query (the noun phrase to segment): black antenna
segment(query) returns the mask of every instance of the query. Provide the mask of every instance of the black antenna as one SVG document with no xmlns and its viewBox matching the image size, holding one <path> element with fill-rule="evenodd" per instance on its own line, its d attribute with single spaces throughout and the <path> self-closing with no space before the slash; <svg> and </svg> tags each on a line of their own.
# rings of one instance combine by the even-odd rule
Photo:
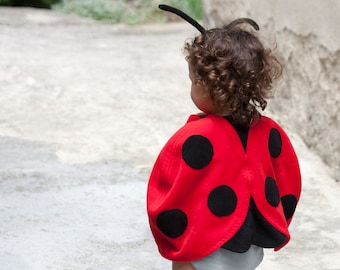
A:
<svg viewBox="0 0 340 270">
<path fill-rule="evenodd" d="M 254 29 L 258 31 L 260 29 L 257 23 L 251 19 L 247 18 L 240 18 L 238 19 L 237 19 L 233 21 L 227 25 L 225 26 L 228 27 L 234 27 L 236 25 L 243 23 L 247 23 L 251 25 Z"/>
<path fill-rule="evenodd" d="M 198 23 L 198 22 L 188 15 L 182 11 L 176 8 L 166 5 L 161 4 L 160 6 L 159 4 L 159 8 L 165 11 L 171 12 L 177 15 L 192 25 L 199 31 L 203 34 L 206 31 L 204 27 Z"/>
</svg>

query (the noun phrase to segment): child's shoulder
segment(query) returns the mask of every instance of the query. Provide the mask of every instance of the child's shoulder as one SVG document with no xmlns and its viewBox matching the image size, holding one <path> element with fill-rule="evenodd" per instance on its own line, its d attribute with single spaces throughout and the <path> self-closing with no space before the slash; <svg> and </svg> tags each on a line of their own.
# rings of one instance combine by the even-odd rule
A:
<svg viewBox="0 0 340 270">
<path fill-rule="evenodd" d="M 226 136 L 232 132 L 233 128 L 231 124 L 224 117 L 211 114 L 207 115 L 195 114 L 197 115 L 190 115 L 186 123 L 170 138 L 170 142 L 180 145 L 190 137 L 202 138 L 206 138 L 208 139 Z"/>
<path fill-rule="evenodd" d="M 199 114 L 191 114 L 188 118 L 186 123 L 187 123 L 199 120 L 206 118 L 207 115 L 202 113 L 197 113 Z"/>
<path fill-rule="evenodd" d="M 227 122 L 221 117 L 211 115 L 193 114 L 188 117 L 188 119 L 184 125 L 178 130 L 173 135 L 170 139 L 170 141 L 174 142 L 181 141 L 186 138 L 193 135 L 208 136 L 213 132 L 217 132 L 218 126 L 222 123 L 226 124 Z"/>
<path fill-rule="evenodd" d="M 208 137 L 212 136 L 215 137 L 219 134 L 225 134 L 222 136 L 227 136 L 234 131 L 235 127 L 224 117 L 216 115 L 210 114 L 208 115 L 194 114 L 189 116 L 187 121 L 171 138 L 179 139 L 190 136 L 194 134 Z M 252 133 L 260 135 L 261 134 L 271 132 L 273 129 L 278 131 L 284 136 L 285 132 L 278 122 L 267 116 L 261 116 L 250 128 Z"/>
<path fill-rule="evenodd" d="M 192 128 L 200 130 L 201 129 L 205 129 L 212 126 L 219 125 L 222 123 L 228 123 L 230 126 L 230 122 L 225 120 L 227 119 L 224 117 L 219 116 L 211 114 L 207 115 L 199 114 L 193 114 L 189 116 L 185 126 L 182 128 L 187 128 L 192 129 Z M 277 128 L 275 127 L 282 129 L 281 125 L 275 120 L 273 118 L 266 116 L 261 115 L 259 119 L 255 121 L 254 125 L 252 126 L 257 127 L 262 127 L 266 126 L 267 128 L 270 127 Z"/>
<path fill-rule="evenodd" d="M 186 123 L 183 128 L 188 129 L 192 131 L 201 132 L 210 131 L 215 129 L 222 124 L 229 124 L 224 117 L 219 116 L 211 114 L 207 115 L 201 114 L 192 114 L 194 115 L 190 115 Z"/>
</svg>

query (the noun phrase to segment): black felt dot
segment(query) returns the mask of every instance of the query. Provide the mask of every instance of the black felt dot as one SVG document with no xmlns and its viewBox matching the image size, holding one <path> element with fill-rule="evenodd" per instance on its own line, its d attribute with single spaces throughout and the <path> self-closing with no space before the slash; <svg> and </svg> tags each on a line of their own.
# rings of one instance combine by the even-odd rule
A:
<svg viewBox="0 0 340 270">
<path fill-rule="evenodd" d="M 297 204 L 297 200 L 295 196 L 290 194 L 282 197 L 281 200 L 285 216 L 286 220 L 290 219 L 293 215 L 295 211 Z"/>
<path fill-rule="evenodd" d="M 276 207 L 279 205 L 280 199 L 279 191 L 275 180 L 273 178 L 269 177 L 266 178 L 265 187 L 265 193 L 267 201 L 273 206 Z"/>
<path fill-rule="evenodd" d="M 208 206 L 211 212 L 215 215 L 219 217 L 230 215 L 235 210 L 237 202 L 237 198 L 235 192 L 229 187 L 224 185 L 220 185 L 222 186 L 217 187 L 211 191 L 208 197 Z"/>
<path fill-rule="evenodd" d="M 182 147 L 182 156 L 185 162 L 191 167 L 195 169 L 201 169 L 208 165 L 211 161 L 213 156 L 213 148 L 211 143 L 206 137 L 199 135 L 192 135 L 185 141 Z"/>
<path fill-rule="evenodd" d="M 182 211 L 178 209 L 171 209 L 173 210 L 168 210 L 163 212 L 159 214 L 157 218 L 156 223 L 159 229 L 167 236 L 171 238 L 176 238 L 183 234 L 187 226 L 187 222 L 188 222 L 186 214 Z"/>
<path fill-rule="evenodd" d="M 282 147 L 282 141 L 281 136 L 279 132 L 276 128 L 272 128 L 270 132 L 268 144 L 269 151 L 271 156 L 274 158 L 278 157 L 280 155 Z"/>
</svg>

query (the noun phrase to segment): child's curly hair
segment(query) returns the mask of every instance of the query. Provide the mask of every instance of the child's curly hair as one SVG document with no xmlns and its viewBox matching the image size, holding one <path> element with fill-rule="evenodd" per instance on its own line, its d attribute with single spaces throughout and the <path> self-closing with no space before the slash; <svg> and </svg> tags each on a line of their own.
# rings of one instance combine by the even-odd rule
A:
<svg viewBox="0 0 340 270">
<path fill-rule="evenodd" d="M 265 98 L 271 97 L 271 92 L 273 81 L 281 76 L 282 72 L 282 67 L 276 57 L 271 54 L 271 50 L 264 47 L 258 38 L 254 33 L 241 29 L 239 25 L 230 24 L 223 27 L 208 30 L 185 44 L 184 50 L 186 54 L 186 58 L 194 73 L 195 77 L 195 82 L 200 84 L 209 91 L 213 101 L 216 107 L 221 114 L 230 115 L 234 123 L 248 128 L 253 118 L 257 119 L 260 115 L 257 108 L 264 110 L 267 104 Z"/>
</svg>

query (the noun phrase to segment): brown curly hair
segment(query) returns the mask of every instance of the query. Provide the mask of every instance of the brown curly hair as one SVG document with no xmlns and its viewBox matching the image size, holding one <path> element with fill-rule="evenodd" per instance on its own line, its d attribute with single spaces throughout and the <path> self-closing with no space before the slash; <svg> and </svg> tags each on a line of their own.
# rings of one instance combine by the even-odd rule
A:
<svg viewBox="0 0 340 270">
<path fill-rule="evenodd" d="M 272 97 L 271 90 L 273 86 L 273 81 L 281 76 L 282 70 L 282 66 L 275 56 L 271 55 L 271 50 L 265 48 L 257 36 L 252 32 L 244 30 L 238 25 L 231 24 L 218 28 L 208 30 L 185 44 L 184 51 L 186 54 L 186 58 L 194 73 L 195 81 L 209 91 L 214 104 L 221 115 L 229 115 L 235 124 L 248 127 L 253 119 L 257 119 L 260 115 L 257 108 L 264 110 L 267 104 L 266 98 Z"/>
</svg>

